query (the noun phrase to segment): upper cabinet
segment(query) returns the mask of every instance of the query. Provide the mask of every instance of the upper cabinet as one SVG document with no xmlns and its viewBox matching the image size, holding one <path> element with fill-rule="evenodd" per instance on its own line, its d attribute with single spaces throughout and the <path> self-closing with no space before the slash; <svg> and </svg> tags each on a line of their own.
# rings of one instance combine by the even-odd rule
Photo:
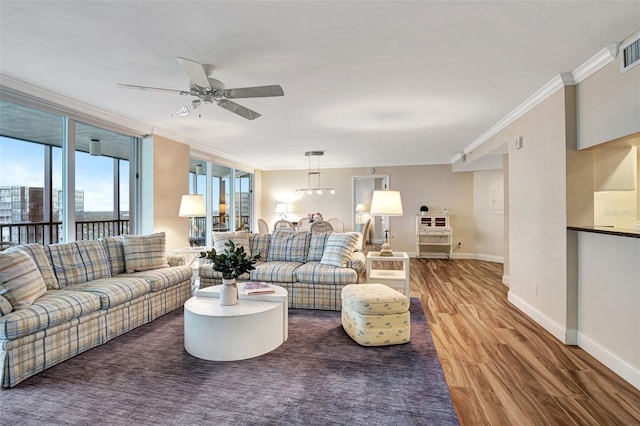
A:
<svg viewBox="0 0 640 426">
<path fill-rule="evenodd" d="M 609 149 L 600 149 L 594 150 L 594 191 L 632 191 L 636 189 L 637 173 L 637 147 L 633 147 Z"/>
</svg>

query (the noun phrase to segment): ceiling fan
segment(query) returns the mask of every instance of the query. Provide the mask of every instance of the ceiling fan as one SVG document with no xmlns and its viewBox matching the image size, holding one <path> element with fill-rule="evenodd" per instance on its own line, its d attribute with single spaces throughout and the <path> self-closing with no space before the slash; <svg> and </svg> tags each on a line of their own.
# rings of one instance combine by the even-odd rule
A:
<svg viewBox="0 0 640 426">
<path fill-rule="evenodd" d="M 283 96 L 284 92 L 280 85 L 275 85 L 228 89 L 226 89 L 224 83 L 212 77 L 215 67 L 207 64 L 201 64 L 195 61 L 178 57 L 178 61 L 189 78 L 190 82 L 190 90 L 179 90 L 117 83 L 119 87 L 136 89 L 161 91 L 193 96 L 199 98 L 191 101 L 191 110 L 188 104 L 181 107 L 171 115 L 176 116 L 184 116 L 197 109 L 203 104 L 216 104 L 221 107 L 250 120 L 258 118 L 262 115 L 228 99 Z"/>
</svg>

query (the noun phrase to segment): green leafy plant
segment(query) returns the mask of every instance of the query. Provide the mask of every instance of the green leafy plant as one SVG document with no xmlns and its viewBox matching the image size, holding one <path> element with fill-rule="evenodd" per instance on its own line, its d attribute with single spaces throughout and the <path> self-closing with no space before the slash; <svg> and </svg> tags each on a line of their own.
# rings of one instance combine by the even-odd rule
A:
<svg viewBox="0 0 640 426">
<path fill-rule="evenodd" d="M 261 257 L 259 252 L 252 256 L 249 256 L 242 246 L 237 247 L 231 239 L 225 245 L 224 252 L 219 254 L 213 248 L 208 251 L 204 251 L 200 253 L 200 258 L 204 258 L 210 260 L 214 270 L 222 273 L 223 279 L 236 279 L 241 275 L 255 269 L 254 265 Z"/>
</svg>

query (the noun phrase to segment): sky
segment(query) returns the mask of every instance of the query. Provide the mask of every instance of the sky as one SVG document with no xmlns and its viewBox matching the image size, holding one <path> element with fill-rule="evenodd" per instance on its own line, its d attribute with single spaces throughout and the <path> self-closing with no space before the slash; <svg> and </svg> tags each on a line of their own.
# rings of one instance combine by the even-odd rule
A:
<svg viewBox="0 0 640 426">
<path fill-rule="evenodd" d="M 0 186 L 23 186 L 44 187 L 44 145 L 26 142 L 8 138 L 0 137 Z M 85 202 L 84 211 L 113 211 L 113 159 L 101 156 L 94 156 L 81 152 L 76 152 L 76 190 L 83 190 Z M 61 149 L 56 147 L 53 151 L 53 188 L 62 188 L 61 172 L 62 168 Z M 126 176 L 126 182 L 121 182 L 121 187 L 125 188 L 121 193 L 128 194 L 128 166 L 126 170 L 121 170 L 121 176 Z M 121 196 L 121 210 L 127 211 L 129 202 L 128 195 Z"/>
</svg>

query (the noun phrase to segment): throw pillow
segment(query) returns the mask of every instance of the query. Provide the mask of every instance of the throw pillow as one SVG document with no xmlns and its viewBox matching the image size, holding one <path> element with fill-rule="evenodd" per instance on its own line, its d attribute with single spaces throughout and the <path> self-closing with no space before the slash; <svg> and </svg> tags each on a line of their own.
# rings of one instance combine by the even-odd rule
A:
<svg viewBox="0 0 640 426">
<path fill-rule="evenodd" d="M 49 257 L 60 288 L 64 288 L 101 278 L 107 278 L 111 276 L 107 257 L 101 242 L 97 240 L 87 240 L 46 246 Z"/>
<path fill-rule="evenodd" d="M 332 233 L 327 240 L 320 264 L 324 264 L 339 267 L 346 267 L 358 241 L 358 236 L 354 233 Z"/>
<path fill-rule="evenodd" d="M 109 261 L 111 277 L 125 272 L 125 260 L 123 244 L 123 239 L 120 235 L 116 237 L 107 237 L 101 240 Z"/>
<path fill-rule="evenodd" d="M 225 244 L 230 240 L 238 247 L 240 246 L 244 247 L 245 252 L 249 256 L 251 256 L 251 252 L 249 238 L 249 234 L 246 232 L 213 232 L 213 245 L 216 252 L 218 254 L 224 253 L 225 248 Z"/>
<path fill-rule="evenodd" d="M 261 255 L 260 261 L 266 261 L 268 253 L 271 236 L 270 234 L 266 234 L 250 233 L 249 238 L 250 245 L 252 248 L 252 254 L 260 253 Z"/>
<path fill-rule="evenodd" d="M 6 251 L 21 250 L 27 253 L 32 257 L 41 274 L 48 289 L 58 289 L 60 288 L 49 258 L 46 253 L 43 246 L 39 244 L 27 244 L 10 248 Z"/>
<path fill-rule="evenodd" d="M 311 234 L 305 231 L 295 233 L 292 229 L 282 228 L 277 230 L 272 234 L 267 259 L 267 261 L 279 261 L 298 262 L 305 263 L 309 248 L 310 238 Z"/>
<path fill-rule="evenodd" d="M 45 294 L 47 290 L 45 283 L 39 270 L 36 264 L 30 255 L 23 251 L 15 250 L 15 251 L 0 253 L 0 295 L 7 299 L 15 310 L 27 308 L 39 297 Z"/>
<path fill-rule="evenodd" d="M 127 273 L 132 273 L 136 271 L 144 271 L 154 269 L 169 267 L 166 258 L 166 236 L 164 232 L 145 235 L 124 235 L 123 247 L 125 256 L 126 270 Z"/>
<path fill-rule="evenodd" d="M 320 232 L 312 233 L 311 236 L 309 251 L 307 258 L 307 261 L 321 261 L 323 253 L 325 249 L 326 243 L 328 239 L 332 232 L 330 231 L 328 232 Z"/>
<path fill-rule="evenodd" d="M 8 314 L 12 312 L 13 308 L 11 304 L 5 297 L 1 296 L 0 297 L 0 317 Z"/>
</svg>

